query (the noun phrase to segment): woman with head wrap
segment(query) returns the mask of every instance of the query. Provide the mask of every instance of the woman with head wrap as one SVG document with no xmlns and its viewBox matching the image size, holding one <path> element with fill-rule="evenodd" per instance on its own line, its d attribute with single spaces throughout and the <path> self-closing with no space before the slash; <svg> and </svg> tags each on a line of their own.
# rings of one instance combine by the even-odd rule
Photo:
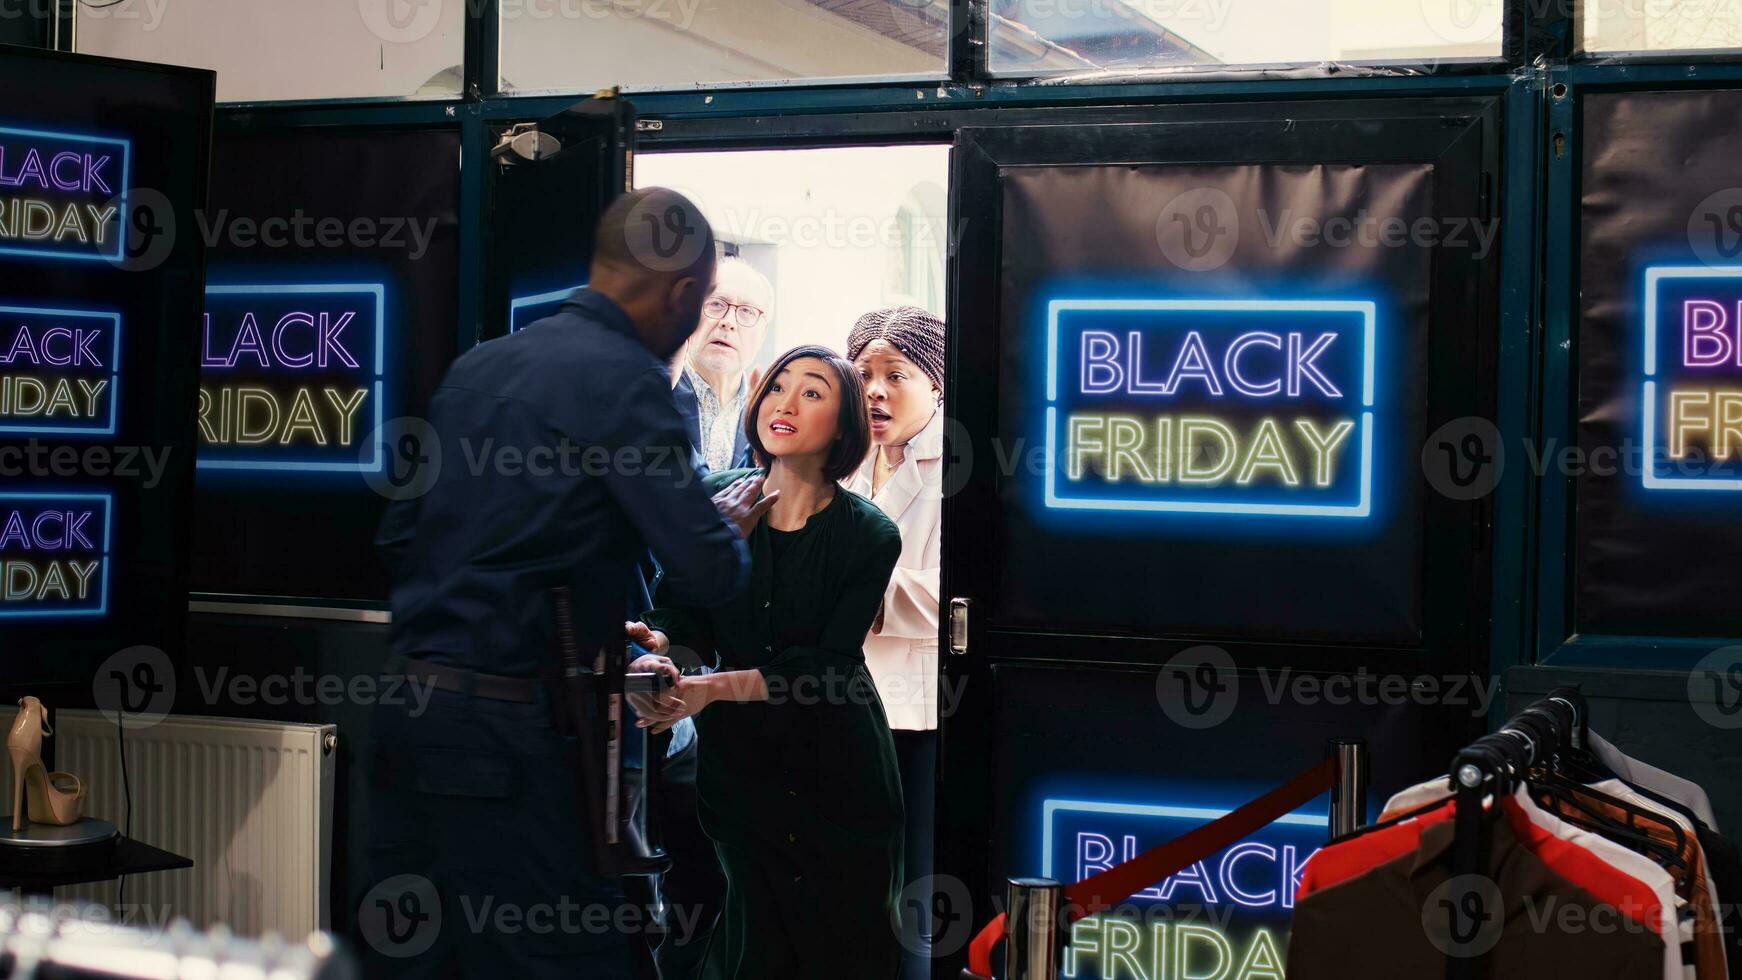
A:
<svg viewBox="0 0 1742 980">
<path fill-rule="evenodd" d="M 846 354 L 858 369 L 865 386 L 873 449 L 845 486 L 872 501 L 900 526 L 902 553 L 864 647 L 867 664 L 890 721 L 896 747 L 907 814 L 905 867 L 907 882 L 919 881 L 932 875 L 935 797 L 943 443 L 944 324 L 937 316 L 913 306 L 877 310 L 860 318 L 849 335 Z M 903 915 L 904 978 L 930 978 L 930 903 L 922 903 L 916 922 Z"/>
</svg>

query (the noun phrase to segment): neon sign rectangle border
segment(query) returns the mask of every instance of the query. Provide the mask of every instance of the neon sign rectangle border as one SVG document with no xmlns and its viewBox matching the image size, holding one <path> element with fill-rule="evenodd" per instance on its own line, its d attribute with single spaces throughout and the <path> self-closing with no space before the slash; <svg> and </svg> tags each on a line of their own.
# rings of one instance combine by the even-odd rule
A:
<svg viewBox="0 0 1742 980">
<path fill-rule="evenodd" d="M 1148 299 L 1070 299 L 1049 301 L 1047 309 L 1047 393 L 1045 463 L 1045 503 L 1050 508 L 1063 509 L 1354 518 L 1372 515 L 1373 445 L 1377 307 L 1373 301 L 1345 300 L 1264 300 Z M 1056 451 L 1058 383 L 1058 347 L 1059 313 L 1071 310 L 1139 311 L 1143 310 L 1252 312 L 1256 311 L 1359 312 L 1364 320 L 1362 450 L 1359 500 L 1353 504 L 1265 504 L 1232 502 L 1060 497 L 1056 485 Z"/>
<path fill-rule="evenodd" d="M 373 391 L 374 403 L 374 432 L 379 433 L 384 423 L 383 384 L 385 357 L 385 287 L 381 284 L 342 283 L 338 284 L 232 285 L 207 286 L 206 295 L 256 295 L 279 294 L 308 295 L 373 295 L 375 302 L 375 354 Z M 366 473 L 379 471 L 383 464 L 382 447 L 377 439 L 369 462 L 349 463 L 295 462 L 265 463 L 228 460 L 196 460 L 196 468 L 221 471 Z"/>
<path fill-rule="evenodd" d="M 1053 859 L 1055 850 L 1054 819 L 1059 812 L 1072 812 L 1132 816 L 1148 816 L 1181 819 L 1199 819 L 1210 822 L 1234 811 L 1224 809 L 1161 805 L 1129 804 L 1095 801 L 1063 799 L 1046 799 L 1043 804 L 1041 876 L 1053 876 Z M 1329 828 L 1328 817 L 1289 813 L 1272 822 L 1279 824 Z"/>
<path fill-rule="evenodd" d="M 97 608 L 56 611 L 40 609 L 9 611 L 0 608 L 0 619 L 41 619 L 100 618 L 107 615 L 109 606 L 114 512 L 114 495 L 110 493 L 62 493 L 0 492 L 0 503 L 12 500 L 39 501 L 102 501 L 104 508 L 104 524 L 102 554 L 103 564 L 103 576 L 101 586 L 101 598 Z"/>
<path fill-rule="evenodd" d="M 117 196 L 117 233 L 113 252 L 84 252 L 12 246 L 0 246 L 0 255 L 14 255 L 41 258 L 115 262 L 123 259 L 126 237 L 127 202 L 130 191 L 131 140 L 124 139 L 0 126 L 0 136 L 11 135 L 45 139 L 116 145 L 121 148 L 122 161 L 120 189 Z"/>
<path fill-rule="evenodd" d="M 13 435 L 65 435 L 114 436 L 118 428 L 118 407 L 121 383 L 120 361 L 121 349 L 122 319 L 120 313 L 72 310 L 38 307 L 2 305 L 0 314 L 23 313 L 65 317 L 80 317 L 112 321 L 114 340 L 111 356 L 110 387 L 110 411 L 106 427 L 98 428 L 67 426 L 33 427 L 15 424 L 0 423 L 0 434 Z"/>
<path fill-rule="evenodd" d="M 1658 346 L 1657 316 L 1658 310 L 1658 285 L 1661 280 L 1699 278 L 1726 279 L 1742 279 L 1742 266 L 1660 266 L 1646 269 L 1644 307 L 1645 334 L 1643 363 L 1645 379 L 1642 386 L 1642 420 L 1644 453 L 1643 486 L 1648 489 L 1688 490 L 1733 492 L 1742 491 L 1742 480 L 1704 480 L 1696 478 L 1658 477 L 1656 469 L 1657 382 L 1658 364 L 1657 352 Z"/>
<path fill-rule="evenodd" d="M 565 299 L 579 289 L 585 288 L 586 282 L 572 287 L 510 299 L 509 333 L 518 332 L 522 327 L 516 324 L 516 318 L 519 310 L 529 306 L 541 305 Z"/>
</svg>

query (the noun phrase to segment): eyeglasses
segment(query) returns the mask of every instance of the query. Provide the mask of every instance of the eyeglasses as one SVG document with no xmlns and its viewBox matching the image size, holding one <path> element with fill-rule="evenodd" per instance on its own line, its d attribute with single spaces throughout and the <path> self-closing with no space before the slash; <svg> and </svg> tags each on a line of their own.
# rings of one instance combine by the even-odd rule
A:
<svg viewBox="0 0 1742 980">
<path fill-rule="evenodd" d="M 728 303 L 722 299 L 714 298 L 706 301 L 703 306 L 702 311 L 707 318 L 717 320 L 724 319 L 728 312 L 735 311 L 734 320 L 739 327 L 748 328 L 756 326 L 765 312 L 750 305 Z"/>
</svg>

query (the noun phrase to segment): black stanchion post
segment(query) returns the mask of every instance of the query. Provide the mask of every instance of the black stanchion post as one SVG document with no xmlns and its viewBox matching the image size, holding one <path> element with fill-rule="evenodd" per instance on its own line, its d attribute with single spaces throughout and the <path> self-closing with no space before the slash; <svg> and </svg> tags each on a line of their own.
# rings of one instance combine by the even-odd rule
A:
<svg viewBox="0 0 1742 980">
<path fill-rule="evenodd" d="M 1335 739 L 1331 749 L 1338 762 L 1338 780 L 1332 789 L 1329 813 L 1331 838 L 1336 838 L 1352 833 L 1365 821 L 1369 778 L 1369 762 L 1366 743 L 1358 739 Z"/>
<path fill-rule="evenodd" d="M 1006 927 L 1006 964 L 1004 980 L 1058 980 L 1064 925 L 1062 914 L 1063 887 L 1059 882 L 1044 878 L 1011 878 L 1009 882 Z"/>
</svg>

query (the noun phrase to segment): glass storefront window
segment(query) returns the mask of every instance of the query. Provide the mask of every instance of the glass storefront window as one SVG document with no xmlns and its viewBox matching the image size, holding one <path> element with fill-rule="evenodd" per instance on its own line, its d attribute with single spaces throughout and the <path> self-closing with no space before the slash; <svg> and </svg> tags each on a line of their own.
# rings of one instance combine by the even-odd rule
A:
<svg viewBox="0 0 1742 980">
<path fill-rule="evenodd" d="M 631 90 L 802 80 L 939 79 L 948 73 L 949 0 L 500 0 L 500 87 L 504 92 L 590 91 L 615 85 Z"/>
<path fill-rule="evenodd" d="M 1674 51 L 1721 51 L 1742 48 L 1742 0 L 1584 0 L 1580 8 L 1579 36 L 1582 50 L 1592 53 L 1623 54 Z"/>
<path fill-rule="evenodd" d="M 1240 3 L 1233 0 L 990 0 L 990 67 L 994 74 L 1005 76 L 1125 73 L 1327 63 L 1411 63 L 1493 59 L 1500 56 L 1505 0 L 1262 0 Z"/>
<path fill-rule="evenodd" d="M 232 102 L 301 99 L 412 97 L 452 97 L 460 94 L 464 43 L 465 3 L 440 0 L 296 0 L 82 0 L 77 4 L 76 48 L 83 53 L 212 69 L 217 72 L 218 100 Z"/>
</svg>

